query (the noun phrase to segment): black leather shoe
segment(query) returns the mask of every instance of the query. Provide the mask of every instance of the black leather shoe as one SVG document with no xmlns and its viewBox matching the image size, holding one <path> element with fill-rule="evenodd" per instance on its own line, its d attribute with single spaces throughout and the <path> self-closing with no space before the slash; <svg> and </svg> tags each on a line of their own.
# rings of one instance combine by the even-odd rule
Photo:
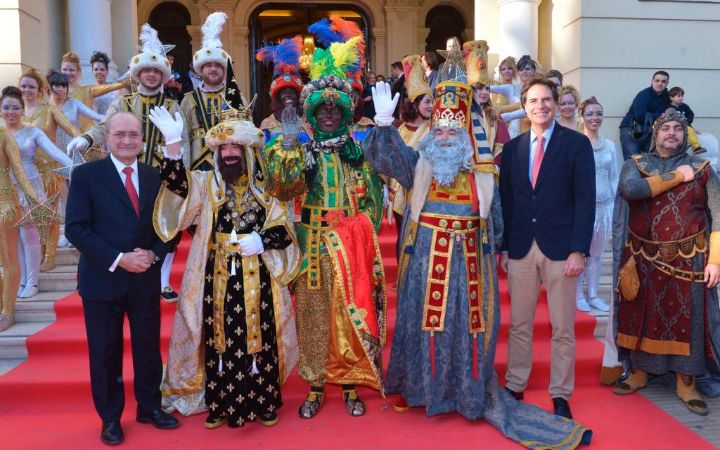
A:
<svg viewBox="0 0 720 450">
<path fill-rule="evenodd" d="M 522 392 L 516 392 L 512 390 L 507 387 L 503 388 L 517 400 L 521 402 L 524 398 L 524 393 Z"/>
<path fill-rule="evenodd" d="M 136 419 L 140 423 L 150 423 L 158 429 L 172 429 L 179 426 L 179 421 L 174 417 L 166 413 L 159 409 L 149 412 L 138 409 Z"/>
<path fill-rule="evenodd" d="M 107 422 L 103 422 L 102 427 L 100 438 L 102 442 L 108 445 L 117 445 L 121 443 L 124 439 L 124 435 L 119 421 L 109 421 Z"/>
<path fill-rule="evenodd" d="M 162 298 L 168 303 L 172 303 L 177 301 L 179 296 L 178 295 L 172 288 L 168 286 L 163 289 L 161 293 Z"/>
<path fill-rule="evenodd" d="M 572 416 L 568 401 L 562 398 L 556 397 L 552 399 L 553 401 L 554 411 L 555 415 L 556 415 L 570 419 L 572 419 Z"/>
</svg>

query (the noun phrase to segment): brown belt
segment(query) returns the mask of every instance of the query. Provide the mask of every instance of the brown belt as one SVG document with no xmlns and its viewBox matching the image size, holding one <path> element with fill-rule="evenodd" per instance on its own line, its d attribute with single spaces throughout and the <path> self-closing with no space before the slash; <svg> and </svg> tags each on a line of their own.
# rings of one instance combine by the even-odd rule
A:
<svg viewBox="0 0 720 450">
<path fill-rule="evenodd" d="M 686 259 L 694 257 L 698 252 L 702 253 L 707 250 L 707 242 L 704 229 L 697 233 L 684 238 L 672 241 L 653 241 L 642 238 L 629 230 L 627 245 L 634 255 L 640 254 L 647 259 L 653 261 L 657 260 L 666 262 L 670 262 L 679 256 Z"/>
</svg>

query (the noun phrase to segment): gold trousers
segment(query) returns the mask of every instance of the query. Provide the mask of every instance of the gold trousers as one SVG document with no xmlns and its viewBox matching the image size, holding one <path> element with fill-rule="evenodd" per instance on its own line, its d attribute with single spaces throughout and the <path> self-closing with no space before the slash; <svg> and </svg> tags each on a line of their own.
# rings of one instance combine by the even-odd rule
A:
<svg viewBox="0 0 720 450">
<path fill-rule="evenodd" d="M 332 290 L 333 270 L 329 255 L 321 255 L 320 260 L 320 277 L 321 281 L 319 289 L 308 289 L 307 272 L 300 275 L 295 282 L 296 294 L 296 307 L 298 342 L 300 350 L 300 357 L 298 365 L 298 372 L 302 378 L 312 386 L 320 386 L 325 383 L 330 329 L 330 313 L 332 298 Z"/>
<path fill-rule="evenodd" d="M 0 313 L 8 315 L 13 315 L 16 300 L 20 283 L 20 273 L 18 253 L 18 243 L 19 229 L 14 226 L 14 221 L 0 221 L 0 235 L 4 236 L 0 241 L 0 263 L 3 269 L 2 282 L 2 302 L 0 305 Z"/>
</svg>

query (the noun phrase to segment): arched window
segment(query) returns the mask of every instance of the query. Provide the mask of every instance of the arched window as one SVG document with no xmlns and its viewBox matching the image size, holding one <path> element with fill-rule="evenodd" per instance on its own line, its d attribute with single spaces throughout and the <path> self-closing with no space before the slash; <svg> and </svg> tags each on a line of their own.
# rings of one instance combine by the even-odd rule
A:
<svg viewBox="0 0 720 450">
<path fill-rule="evenodd" d="M 187 30 L 187 26 L 191 24 L 191 17 L 189 12 L 181 3 L 167 1 L 157 5 L 151 12 L 149 20 L 149 24 L 158 31 L 158 35 L 162 43 L 176 45 L 172 52 L 175 58 L 172 69 L 181 73 L 186 74 L 192 61 L 192 54 L 191 37 Z"/>
<path fill-rule="evenodd" d="M 462 15 L 458 10 L 451 6 L 443 5 L 432 8 L 428 13 L 425 20 L 425 27 L 430 30 L 426 40 L 425 51 L 435 51 L 439 49 L 445 49 L 447 39 L 454 36 L 460 38 L 462 43 L 462 34 L 465 29 L 465 21 Z"/>
<path fill-rule="evenodd" d="M 264 4 L 253 12 L 249 19 L 250 37 L 249 49 L 250 53 L 249 64 L 251 76 L 251 92 L 258 94 L 258 103 L 254 110 L 254 120 L 258 123 L 272 112 L 270 108 L 270 100 L 268 96 L 269 88 L 272 81 L 272 68 L 256 61 L 255 55 L 258 50 L 267 43 L 274 43 L 284 38 L 300 35 L 308 36 L 307 28 L 313 23 L 332 14 L 339 15 L 346 19 L 357 21 L 365 35 L 366 45 L 366 60 L 371 61 L 372 44 L 368 14 L 361 8 L 351 3 L 297 3 L 270 3 Z"/>
</svg>

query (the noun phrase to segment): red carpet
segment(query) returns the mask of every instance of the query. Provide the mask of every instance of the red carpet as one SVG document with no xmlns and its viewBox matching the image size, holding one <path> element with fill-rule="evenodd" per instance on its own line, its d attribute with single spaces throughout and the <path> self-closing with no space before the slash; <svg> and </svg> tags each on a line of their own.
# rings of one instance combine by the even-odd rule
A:
<svg viewBox="0 0 720 450">
<path fill-rule="evenodd" d="M 266 428 L 259 424 L 249 424 L 240 429 L 204 430 L 204 415 L 181 418 L 181 428 L 169 432 L 134 422 L 135 406 L 132 391 L 132 369 L 127 338 L 124 377 L 126 384 L 126 403 L 123 425 L 125 436 L 124 448 L 193 449 L 221 446 L 259 448 L 361 448 L 365 449 L 470 448 L 496 449 L 520 448 L 483 421 L 470 422 L 455 413 L 428 419 L 420 408 L 398 415 L 390 407 L 393 397 L 384 402 L 375 391 L 360 389 L 369 409 L 367 416 L 354 418 L 348 416 L 341 401 L 339 388 L 329 386 L 326 400 L 318 416 L 310 421 L 297 418 L 297 409 L 306 393 L 306 387 L 295 373 L 283 390 L 284 407 L 280 411 L 280 422 L 275 428 Z M 56 302 L 57 322 L 28 340 L 30 359 L 0 378 L 0 449 L 94 449 L 103 447 L 99 440 L 100 423 L 91 400 L 85 334 L 80 300 L 76 294 Z M 579 314 L 577 324 L 577 386 L 571 404 L 575 418 L 595 431 L 591 449 L 709 449 L 715 448 L 654 405 L 637 394 L 621 398 L 597 383 L 603 345 L 591 335 L 596 322 L 589 315 Z M 538 308 L 533 372 L 525 400 L 548 410 L 552 408 L 547 389 L 549 378 L 549 345 L 550 329 L 545 303 Z M 394 253 L 394 229 L 385 225 L 381 237 L 381 246 L 384 253 L 390 298 L 390 332 L 394 325 L 395 293 L 391 288 L 396 272 Z M 496 365 L 502 381 L 507 359 L 507 324 L 509 317 L 506 288 L 503 282 L 503 324 Z M 162 347 L 166 352 L 175 307 L 163 303 Z M 189 242 L 184 240 L 177 256 L 173 284 L 178 287 Z M 389 344 L 385 351 L 385 364 L 390 353 Z"/>
</svg>

